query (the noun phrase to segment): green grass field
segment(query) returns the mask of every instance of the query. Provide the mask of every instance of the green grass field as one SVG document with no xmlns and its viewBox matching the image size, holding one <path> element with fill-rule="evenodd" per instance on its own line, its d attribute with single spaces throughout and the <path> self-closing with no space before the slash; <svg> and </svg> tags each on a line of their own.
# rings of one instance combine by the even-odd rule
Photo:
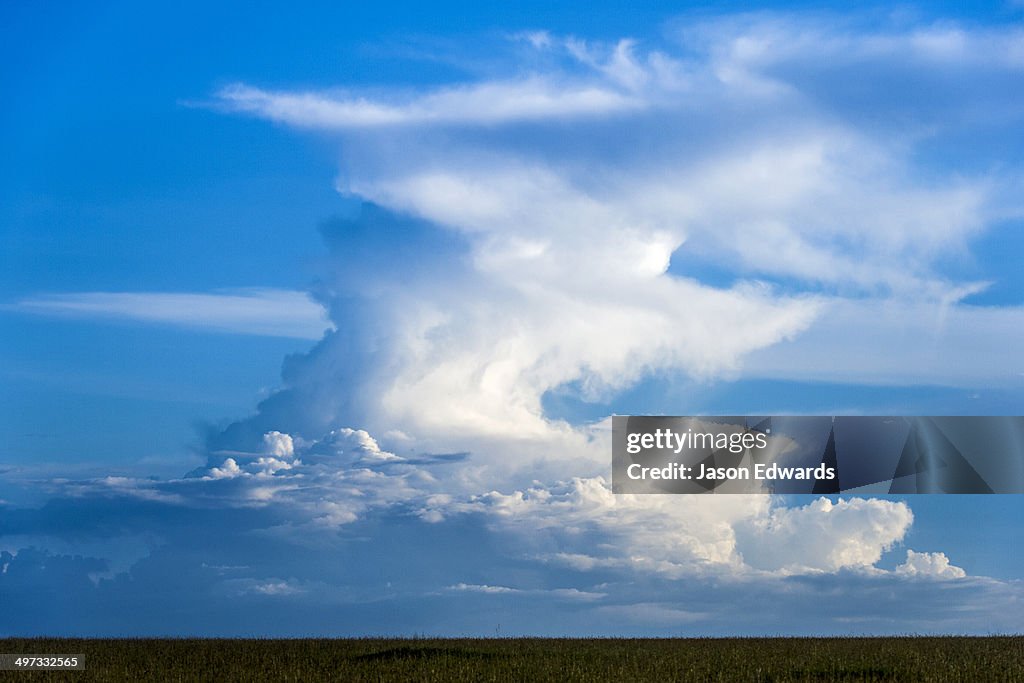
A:
<svg viewBox="0 0 1024 683">
<path fill-rule="evenodd" d="M 86 672 L 0 672 L 2 680 L 197 681 L 269 680 L 288 681 L 332 680 L 347 681 L 814 681 L 1024 681 L 1024 637 L 946 638 L 893 638 L 622 639 L 336 639 L 265 640 L 117 639 L 104 640 L 0 639 L 1 653 L 48 654 L 85 654 Z"/>
</svg>

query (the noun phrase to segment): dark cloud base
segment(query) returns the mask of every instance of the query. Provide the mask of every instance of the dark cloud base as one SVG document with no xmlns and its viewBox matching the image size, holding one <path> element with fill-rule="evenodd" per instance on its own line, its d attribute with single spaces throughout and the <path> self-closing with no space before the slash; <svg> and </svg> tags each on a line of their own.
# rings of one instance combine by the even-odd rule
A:
<svg viewBox="0 0 1024 683">
<path fill-rule="evenodd" d="M 0 555 L 0 601 L 4 606 L 0 636 L 355 636 L 386 635 L 685 636 L 952 633 L 980 634 L 1020 631 L 1019 612 L 1006 607 L 1022 601 L 1021 583 L 972 578 L 950 581 L 920 580 L 891 573 L 850 571 L 793 577 L 762 576 L 737 578 L 712 570 L 691 578 L 669 579 L 627 567 L 607 567 L 584 571 L 540 561 L 523 553 L 521 544 L 512 535 L 491 528 L 485 515 L 470 512 L 428 524 L 400 506 L 330 531 L 289 530 L 287 517 L 270 508 L 231 509 L 195 508 L 122 498 L 85 498 L 57 500 L 37 510 L 4 511 L 4 531 L 52 539 L 63 537 L 105 539 L 114 547 L 121 537 L 146 532 L 155 540 L 150 552 L 125 571 L 111 576 L 105 559 L 56 553 L 30 546 Z"/>
</svg>

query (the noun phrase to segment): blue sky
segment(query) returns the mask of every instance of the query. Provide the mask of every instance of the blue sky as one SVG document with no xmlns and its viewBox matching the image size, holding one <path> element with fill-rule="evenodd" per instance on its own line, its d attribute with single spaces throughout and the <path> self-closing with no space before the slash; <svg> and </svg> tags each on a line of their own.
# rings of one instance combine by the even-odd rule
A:
<svg viewBox="0 0 1024 683">
<path fill-rule="evenodd" d="M 928 496 L 878 499 L 617 497 L 609 493 L 609 414 L 1019 414 L 1024 395 L 1022 242 L 1024 9 L 1015 3 L 849 6 L 814 3 L 697 7 L 644 3 L 474 5 L 236 6 L 36 3 L 0 9 L 0 84 L 8 97 L 0 116 L 0 431 L 0 594 L 7 605 L 0 634 L 367 635 L 382 633 L 606 635 L 1020 632 L 1022 513 L 1021 496 Z"/>
</svg>

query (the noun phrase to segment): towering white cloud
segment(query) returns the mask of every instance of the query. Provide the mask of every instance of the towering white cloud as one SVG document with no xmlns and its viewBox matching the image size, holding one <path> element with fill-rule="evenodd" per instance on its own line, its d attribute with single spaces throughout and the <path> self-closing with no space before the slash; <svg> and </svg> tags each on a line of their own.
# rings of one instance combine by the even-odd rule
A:
<svg viewBox="0 0 1024 683">
<path fill-rule="evenodd" d="M 646 377 L 669 372 L 705 378 L 751 376 L 873 382 L 1004 383 L 1016 376 L 1002 339 L 1022 337 L 1024 314 L 1018 307 L 977 310 L 961 303 L 987 283 L 950 275 L 947 267 L 993 222 L 1021 215 L 1018 170 L 972 172 L 919 161 L 923 149 L 942 148 L 946 134 L 992 123 L 978 109 L 942 96 L 940 85 L 997 105 L 1022 72 L 1019 30 L 758 13 L 673 23 L 659 46 L 630 39 L 606 44 L 541 32 L 514 35 L 505 65 L 475 80 L 408 90 L 273 91 L 242 83 L 217 94 L 222 107 L 329 134 L 344 150 L 339 190 L 457 234 L 468 250 L 450 270 L 403 288 L 402 263 L 393 263 L 363 288 L 349 276 L 324 293 L 340 328 L 367 323 L 344 318 L 345 302 L 360 295 L 383 306 L 368 322 L 375 332 L 375 357 L 362 380 L 345 387 L 361 408 L 358 424 L 379 435 L 397 428 L 430 450 L 471 451 L 502 473 L 544 462 L 556 477 L 603 474 L 603 435 L 547 419 L 541 406 L 546 392 L 571 385 L 584 400 L 606 399 Z M 324 342 L 315 367 L 343 364 L 352 337 L 341 334 Z M 321 413 L 331 410 L 330 389 L 307 375 L 308 391 L 295 387 Z M 702 282 L 707 267 L 730 274 L 731 284 L 714 287 Z M 893 81 L 918 88 L 913 98 L 892 97 Z M 863 355 L 850 346 L 870 343 L 877 352 Z M 430 260 L 435 254 L 418 252 L 405 258 Z"/>
<path fill-rule="evenodd" d="M 522 548 L 549 563 L 584 568 L 630 564 L 677 576 L 711 565 L 780 575 L 872 569 L 884 552 L 902 540 L 914 517 L 905 505 L 882 501 L 819 501 L 802 508 L 777 507 L 768 499 L 672 499 L 615 497 L 607 491 L 607 425 L 572 425 L 545 415 L 544 396 L 569 386 L 584 400 L 607 400 L 646 377 L 668 374 L 706 378 L 752 376 L 872 382 L 1005 384 L 1013 379 L 1005 338 L 1022 338 L 1024 311 L 1014 307 L 978 309 L 962 303 L 988 283 L 955 275 L 947 266 L 995 222 L 1022 215 L 1019 169 L 962 171 L 954 165 L 921 162 L 953 133 L 996 124 L 977 108 L 943 94 L 953 88 L 991 106 L 1009 105 L 1005 87 L 1021 77 L 1020 31 L 757 13 L 671 24 L 667 41 L 655 46 L 631 39 L 606 44 L 541 32 L 514 35 L 506 66 L 473 81 L 409 90 L 276 91 L 241 83 L 218 93 L 219 106 L 325 134 L 344 150 L 338 190 L 458 236 L 463 252 L 415 252 L 359 280 L 344 263 L 322 292 L 339 329 L 305 360 L 295 360 L 285 389 L 248 428 L 293 430 L 308 440 L 355 423 L 373 434 L 401 434 L 390 442 L 394 451 L 471 452 L 470 459 L 439 487 L 424 478 L 410 488 L 422 519 L 437 522 L 474 511 L 488 515 L 493 529 L 541 531 L 559 551 Z M 365 327 L 367 367 L 355 378 L 338 373 Z M 573 542 L 573 530 L 599 534 L 622 552 L 601 554 Z M 443 260 L 429 278 L 402 272 L 415 260 Z M 349 316 L 349 300 L 370 301 L 370 313 Z M 729 274 L 726 284 L 706 283 L 708 268 Z M 312 432 L 294 415 L 318 415 Z M 918 94 L 893 98 L 894 83 Z M 1006 106 L 1007 120 L 1020 121 L 1019 109 Z"/>
</svg>

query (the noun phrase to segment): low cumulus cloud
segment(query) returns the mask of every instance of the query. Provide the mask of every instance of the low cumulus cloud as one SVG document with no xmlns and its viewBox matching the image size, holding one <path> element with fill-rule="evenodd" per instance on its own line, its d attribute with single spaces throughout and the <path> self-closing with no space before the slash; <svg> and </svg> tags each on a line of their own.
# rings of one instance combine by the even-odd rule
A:
<svg viewBox="0 0 1024 683">
<path fill-rule="evenodd" d="M 884 552 L 903 539 L 913 520 L 912 512 L 906 504 L 879 500 L 851 499 L 834 502 L 822 498 L 801 508 L 776 508 L 769 514 L 744 524 L 740 532 L 745 555 L 755 566 L 785 573 L 832 572 L 847 568 L 869 568 L 878 562 Z"/>
<path fill-rule="evenodd" d="M 334 535 L 347 526 L 400 514 L 435 526 L 470 518 L 503 541 L 511 554 L 541 565 L 562 565 L 584 572 L 602 568 L 619 568 L 672 578 L 712 576 L 750 579 L 770 574 L 781 576 L 873 569 L 883 553 L 902 541 L 914 518 L 905 502 L 854 498 L 833 502 L 823 497 L 798 507 L 783 506 L 772 496 L 704 496 L 614 495 L 604 477 L 578 478 L 516 490 L 479 493 L 451 478 L 455 463 L 428 455 L 412 460 L 383 450 L 366 431 L 343 428 L 311 441 L 296 441 L 279 432 L 266 433 L 261 451 L 220 456 L 224 461 L 173 480 L 106 478 L 62 482 L 57 489 L 65 497 L 86 500 L 126 500 L 184 509 L 212 507 L 263 510 L 284 522 L 265 529 L 285 540 Z M 910 553 L 897 574 L 951 578 L 956 570 L 941 553 Z"/>
<path fill-rule="evenodd" d="M 4 510 L 3 536 L 15 528 L 35 534 L 35 545 L 0 553 L 0 595 L 16 609 L 30 596 L 56 595 L 68 604 L 56 622 L 38 609 L 4 633 L 304 635 L 323 632 L 338 635 L 493 632 L 562 635 L 816 633 L 980 632 L 1018 629 L 1020 625 L 1005 609 L 993 622 L 991 606 L 1024 598 L 1019 582 L 970 577 L 940 552 L 906 551 L 906 562 L 889 571 L 878 566 L 881 555 L 904 540 L 913 518 L 905 502 L 854 498 L 785 505 L 770 496 L 614 496 L 603 479 L 580 479 L 511 492 L 451 493 L 450 463 L 421 454 L 418 464 L 384 451 L 368 433 L 348 428 L 312 441 L 287 440 L 283 433 L 268 433 L 260 451 L 229 456 L 238 472 L 230 478 L 211 476 L 216 467 L 202 468 L 179 480 L 63 481 L 45 508 Z M 144 531 L 148 550 L 113 570 L 104 555 L 123 538 L 141 538 Z M 47 538 L 93 539 L 86 555 L 73 556 Z M 134 622 L 106 617 L 114 603 L 141 615 Z M 267 469 L 266 457 L 280 458 L 292 466 Z M 769 616 L 784 610 L 792 617 L 786 627 Z"/>
<path fill-rule="evenodd" d="M 896 573 L 914 577 L 927 577 L 939 579 L 959 579 L 966 577 L 966 572 L 961 568 L 951 564 L 949 558 L 942 552 L 931 553 L 908 550 L 905 562 L 896 568 Z"/>
</svg>

